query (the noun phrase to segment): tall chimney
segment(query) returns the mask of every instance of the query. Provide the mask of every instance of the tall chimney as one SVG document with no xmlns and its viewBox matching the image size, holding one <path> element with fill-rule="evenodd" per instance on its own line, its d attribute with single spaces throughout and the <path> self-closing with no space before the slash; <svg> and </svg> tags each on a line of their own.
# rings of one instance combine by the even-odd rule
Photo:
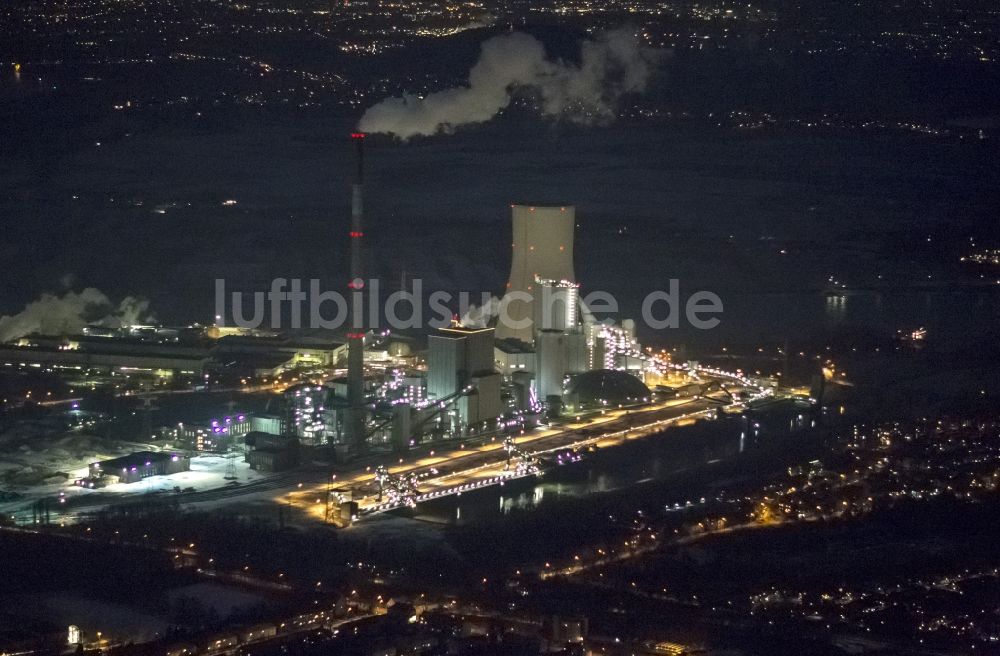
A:
<svg viewBox="0 0 1000 656">
<path fill-rule="evenodd" d="M 362 291 L 364 287 L 362 260 L 362 240 L 364 236 L 363 217 L 364 147 L 365 133 L 353 133 L 351 137 L 356 150 L 356 169 L 352 186 L 352 199 L 350 237 L 350 271 L 349 288 L 351 329 L 348 333 L 348 405 L 346 435 L 348 444 L 354 454 L 364 454 L 367 450 L 367 438 L 365 426 L 366 411 L 364 393 L 363 367 L 365 330 L 362 323 L 358 324 L 352 322 L 356 318 L 363 322 L 364 312 Z M 355 307 L 355 301 L 359 301 L 359 307 Z"/>
</svg>

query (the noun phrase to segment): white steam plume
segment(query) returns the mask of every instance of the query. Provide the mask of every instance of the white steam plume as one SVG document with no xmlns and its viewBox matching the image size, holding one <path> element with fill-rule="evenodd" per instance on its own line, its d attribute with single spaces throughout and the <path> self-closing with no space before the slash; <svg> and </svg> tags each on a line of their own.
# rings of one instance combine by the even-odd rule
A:
<svg viewBox="0 0 1000 656">
<path fill-rule="evenodd" d="M 6 342 L 33 333 L 52 335 L 78 334 L 86 325 L 95 323 L 115 328 L 151 319 L 148 313 L 148 301 L 128 296 L 116 307 L 104 293 L 95 288 L 86 288 L 79 292 L 68 291 L 62 296 L 49 293 L 42 294 L 38 299 L 27 304 L 22 312 L 12 316 L 0 316 L 0 342 Z"/>
<path fill-rule="evenodd" d="M 360 131 L 392 134 L 402 139 L 451 131 L 460 126 L 488 121 L 509 105 L 516 89 L 533 89 L 539 94 L 543 115 L 564 117 L 580 123 L 608 120 L 614 117 L 618 101 L 624 94 L 644 91 L 662 52 L 650 48 L 630 30 L 618 29 L 581 43 L 580 64 L 547 59 L 543 44 L 529 34 L 515 33 L 494 37 L 483 43 L 479 60 L 470 71 L 468 85 L 436 92 L 422 98 L 410 94 L 388 99 L 368 109 L 357 125 Z"/>
<path fill-rule="evenodd" d="M 487 327 L 492 319 L 500 314 L 501 299 L 494 295 L 485 303 L 481 306 L 471 305 L 464 315 L 460 319 L 461 325 L 468 328 L 483 328 Z"/>
<path fill-rule="evenodd" d="M 127 296 L 120 302 L 116 311 L 107 315 L 102 319 L 97 322 L 111 328 L 119 328 L 123 326 L 127 326 L 139 324 L 145 324 L 153 321 L 153 317 L 149 311 L 149 301 L 144 299 L 131 296 Z"/>
</svg>

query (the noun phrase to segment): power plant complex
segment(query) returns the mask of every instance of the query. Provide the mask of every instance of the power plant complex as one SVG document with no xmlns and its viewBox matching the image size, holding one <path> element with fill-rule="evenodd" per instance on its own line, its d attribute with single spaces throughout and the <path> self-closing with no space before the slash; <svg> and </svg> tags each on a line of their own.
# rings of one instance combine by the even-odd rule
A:
<svg viewBox="0 0 1000 656">
<path fill-rule="evenodd" d="M 69 335 L 24 334 L 0 345 L 0 365 L 18 374 L 43 374 L 58 379 L 69 396 L 57 406 L 71 431 L 119 432 L 109 440 L 81 441 L 71 459 L 88 465 L 72 475 L 74 494 L 173 485 L 174 494 L 196 490 L 175 480 L 213 481 L 219 496 L 237 498 L 242 480 L 297 468 L 296 475 L 325 477 L 304 496 L 285 495 L 282 502 L 344 527 L 364 516 L 521 477 L 534 476 L 610 436 L 660 430 L 668 421 L 719 414 L 721 406 L 738 407 L 768 395 L 769 389 L 741 374 L 671 360 L 669 354 L 640 348 L 632 320 L 596 319 L 581 291 L 574 264 L 576 208 L 569 204 L 510 204 L 510 268 L 504 292 L 474 311 L 434 304 L 436 319 L 429 329 L 413 321 L 414 334 L 396 333 L 383 326 L 377 277 L 366 278 L 365 262 L 381 254 L 366 252 L 365 177 L 366 134 L 353 133 L 350 208 L 334 229 L 349 245 L 337 304 L 343 323 L 284 332 L 275 323 L 284 302 L 294 303 L 287 279 L 273 279 L 270 293 L 254 292 L 271 301 L 271 327 L 250 327 L 233 312 L 235 326 L 225 325 L 217 299 L 215 324 L 180 326 L 86 323 Z M 22 404 L 48 401 L 52 392 L 29 390 Z M 425 301 L 402 283 L 400 292 L 414 309 Z M 104 397 L 113 401 L 99 407 L 89 399 Z M 397 317 L 386 300 L 385 317 Z"/>
<path fill-rule="evenodd" d="M 596 320 L 581 296 L 574 265 L 575 206 L 512 203 L 510 272 L 502 298 L 472 324 L 457 320 L 423 335 L 400 335 L 377 325 L 379 313 L 365 304 L 378 302 L 378 295 L 369 295 L 364 272 L 365 214 L 365 133 L 351 134 L 353 158 L 349 220 L 341 222 L 349 242 L 345 284 L 348 326 L 340 339 L 328 333 L 283 334 L 274 330 L 195 325 L 178 328 L 127 326 L 114 330 L 91 325 L 80 335 L 28 335 L 0 346 L 0 365 L 56 372 L 74 387 L 123 389 L 146 401 L 144 437 L 162 436 L 169 447 L 187 449 L 189 453 L 243 450 L 256 469 L 275 470 L 298 462 L 297 449 L 321 449 L 339 463 L 373 452 L 402 452 L 422 443 L 517 434 L 566 414 L 650 402 L 653 388 L 666 395 L 667 372 L 673 367 L 667 356 L 643 352 L 637 341 L 633 321 Z M 200 389 L 239 388 L 281 392 L 280 401 L 256 410 L 240 405 L 242 411 L 204 415 L 192 420 L 165 422 L 157 432 L 149 419 L 156 388 L 184 386 Z"/>
<path fill-rule="evenodd" d="M 367 417 L 358 423 L 352 394 L 361 387 L 363 364 L 359 358 L 349 356 L 345 413 L 351 420 L 332 420 L 331 438 L 354 454 L 371 446 L 373 440 L 401 448 L 428 439 L 460 438 L 499 431 L 521 430 L 570 409 L 592 405 L 647 401 L 651 392 L 636 378 L 644 394 L 627 396 L 619 384 L 608 383 L 595 395 L 593 386 L 573 385 L 573 379 L 601 369 L 634 370 L 640 377 L 651 361 L 641 355 L 631 320 L 619 326 L 609 321 L 597 322 L 581 299 L 574 269 L 575 206 L 534 204 L 511 204 L 511 266 L 506 290 L 495 315 L 485 317 L 481 325 L 463 325 L 458 320 L 430 334 L 425 358 L 420 363 L 397 362 L 404 367 L 392 376 L 372 371 L 365 402 Z M 362 186 L 359 181 L 352 186 L 351 285 L 361 284 L 358 248 L 362 237 Z M 363 350 L 360 338 L 394 340 L 373 326 L 367 331 L 349 333 L 349 354 Z M 359 166 L 356 181 L 362 180 L 361 160 L 364 135 L 354 134 Z"/>
<path fill-rule="evenodd" d="M 617 384 L 604 385 L 595 396 L 594 386 L 572 385 L 574 379 L 602 369 L 633 370 L 640 375 L 649 361 L 641 356 L 631 321 L 618 326 L 609 321 L 597 322 L 581 300 L 574 268 L 575 208 L 571 205 L 537 205 L 511 204 L 511 262 L 509 280 L 496 313 L 478 325 L 464 325 L 458 320 L 427 335 L 427 348 L 422 356 L 411 349 L 411 340 L 375 326 L 353 324 L 346 333 L 346 376 L 319 384 L 296 387 L 290 400 L 296 417 L 287 422 L 304 444 L 329 444 L 343 460 L 352 458 L 371 450 L 404 450 L 417 443 L 523 430 L 575 407 L 648 401 L 651 392 L 635 377 L 644 394 L 628 396 Z M 349 230 L 349 293 L 352 319 L 373 316 L 363 305 L 373 300 L 363 293 L 362 244 L 364 240 L 364 133 L 351 134 L 355 155 Z"/>
</svg>

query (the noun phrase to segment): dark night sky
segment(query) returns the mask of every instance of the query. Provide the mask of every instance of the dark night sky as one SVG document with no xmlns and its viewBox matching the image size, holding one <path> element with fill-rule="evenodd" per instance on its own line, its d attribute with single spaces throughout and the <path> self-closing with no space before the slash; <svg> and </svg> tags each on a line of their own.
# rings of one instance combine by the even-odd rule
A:
<svg viewBox="0 0 1000 656">
<path fill-rule="evenodd" d="M 781 124 L 757 131 L 719 127 L 708 114 L 729 106 L 793 117 L 838 110 L 849 121 L 874 114 L 887 123 L 907 115 L 939 125 L 970 118 L 993 129 L 992 74 L 963 64 L 916 64 L 886 58 L 801 60 L 743 53 L 670 57 L 645 102 L 690 110 L 696 120 L 634 121 L 590 129 L 558 124 L 518 110 L 489 125 L 403 144 L 380 138 L 370 142 L 370 228 L 373 270 L 394 281 L 404 269 L 433 288 L 500 291 L 507 273 L 509 202 L 557 200 L 578 205 L 577 274 L 586 287 L 608 288 L 634 311 L 642 295 L 677 276 L 685 290 L 711 288 L 738 305 L 752 295 L 820 289 L 829 274 L 857 286 L 871 285 L 878 275 L 903 290 L 930 274 L 938 281 L 967 279 L 956 263 L 972 235 L 985 246 L 997 238 L 997 141 L 930 136 L 898 129 L 807 129 Z M 343 275 L 349 151 L 345 136 L 360 112 L 331 109 L 177 106 L 109 113 L 105 108 L 121 89 L 220 82 L 211 68 L 175 69 L 169 64 L 137 75 L 109 76 L 95 87 L 68 73 L 64 88 L 54 91 L 5 78 L 0 167 L 0 209 L 5 225 L 0 246 L 7 282 L 0 294 L 0 313 L 14 312 L 43 291 L 57 291 L 68 274 L 76 287 L 97 286 L 115 299 L 129 293 L 147 296 L 161 319 L 178 322 L 211 319 L 214 277 L 259 290 L 274 276 L 320 277 L 336 286 Z M 461 77 L 484 34 L 466 33 L 455 39 L 420 47 L 430 58 L 398 56 L 375 64 L 440 68 Z M 566 35 L 549 40 L 565 47 Z"/>
</svg>

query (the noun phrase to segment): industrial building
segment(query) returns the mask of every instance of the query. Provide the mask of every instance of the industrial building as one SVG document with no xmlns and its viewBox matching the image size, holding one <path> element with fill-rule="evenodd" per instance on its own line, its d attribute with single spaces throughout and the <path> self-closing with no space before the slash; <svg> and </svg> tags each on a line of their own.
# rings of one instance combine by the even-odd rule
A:
<svg viewBox="0 0 1000 656">
<path fill-rule="evenodd" d="M 491 371 L 473 375 L 469 379 L 470 391 L 462 397 L 458 403 L 459 415 L 464 425 L 469 426 L 478 426 L 487 422 L 493 422 L 502 414 L 501 393 L 502 377 L 499 373 Z"/>
<path fill-rule="evenodd" d="M 634 375 L 625 371 L 600 369 L 581 374 L 573 377 L 566 395 L 567 401 L 578 409 L 609 407 L 618 407 L 648 402 L 652 394 L 646 385 Z"/>
<path fill-rule="evenodd" d="M 167 475 L 190 470 L 190 459 L 184 455 L 159 452 L 142 451 L 118 458 L 90 463 L 88 477 L 75 481 L 78 486 L 94 488 L 117 483 L 135 483 L 152 476 Z"/>
<path fill-rule="evenodd" d="M 281 434 L 283 431 L 283 421 L 281 415 L 277 414 L 261 413 L 254 413 L 251 417 L 251 425 L 250 432 L 262 432 L 274 434 Z"/>
<path fill-rule="evenodd" d="M 346 346 L 340 342 L 323 338 L 275 336 L 226 335 L 214 340 L 208 337 L 208 329 L 183 328 L 183 341 L 179 337 L 181 329 L 156 328 L 146 333 L 110 332 L 89 328 L 81 335 L 56 336 L 30 335 L 0 346 L 0 365 L 40 368 L 57 372 L 115 376 L 126 375 L 160 379 L 200 380 L 211 374 L 257 379 L 274 377 L 289 369 L 314 367 L 333 368 L 346 357 Z"/>
<path fill-rule="evenodd" d="M 155 343 L 144 341 L 82 336 L 60 337 L 29 335 L 9 344 L 0 345 L 0 364 L 11 366 L 32 367 L 68 371 L 85 371 L 106 374 L 144 374 L 164 378 L 176 376 L 194 378 L 203 374 L 210 362 L 210 353 L 208 348 Z"/>
<path fill-rule="evenodd" d="M 509 411 L 523 415 L 536 413 L 541 409 L 534 387 L 533 373 L 522 371 L 512 373 L 505 381 L 504 394 Z"/>
<path fill-rule="evenodd" d="M 249 432 L 245 438 L 245 460 L 249 465 L 251 469 L 264 472 L 275 472 L 290 469 L 298 465 L 300 458 L 299 441 L 295 437 L 276 435 L 259 432 Z"/>
<path fill-rule="evenodd" d="M 535 331 L 543 330 L 572 331 L 577 329 L 578 323 L 580 302 L 579 297 L 579 285 L 571 281 L 547 279 L 535 277 L 535 294 L 533 322 Z"/>
<path fill-rule="evenodd" d="M 178 424 L 173 436 L 183 447 L 193 451 L 204 452 L 224 453 L 239 445 L 244 435 L 253 429 L 253 418 L 247 413 L 235 413 L 204 421 Z"/>
<path fill-rule="evenodd" d="M 503 374 L 509 376 L 518 371 L 533 372 L 535 368 L 535 350 L 527 344 L 517 339 L 510 338 L 503 340 L 496 340 L 494 346 L 494 356 L 497 369 Z"/>
<path fill-rule="evenodd" d="M 494 371 L 494 328 L 465 328 L 458 325 L 440 329 L 428 338 L 428 395 L 433 399 L 441 399 L 453 395 L 465 386 L 472 375 Z"/>
<path fill-rule="evenodd" d="M 536 333 L 536 363 L 535 367 L 536 379 L 536 389 L 539 399 L 547 402 L 550 396 L 563 396 L 565 379 L 569 375 L 588 371 L 586 343 L 584 333 L 577 331 L 541 330 Z"/>
<path fill-rule="evenodd" d="M 428 397 L 432 400 L 444 401 L 462 397 L 457 403 L 459 413 L 458 418 L 463 426 L 472 426 L 498 418 L 502 414 L 501 397 L 501 375 L 494 369 L 494 328 L 466 328 L 459 325 L 441 329 L 429 337 L 428 362 Z"/>
<path fill-rule="evenodd" d="M 290 387 L 284 391 L 285 423 L 281 430 L 271 430 L 276 433 L 285 432 L 298 437 L 304 445 L 311 446 L 342 443 L 344 435 L 347 403 L 346 398 L 346 383 L 336 381 L 325 385 L 303 384 Z"/>
<path fill-rule="evenodd" d="M 644 362 L 636 356 L 639 352 L 639 346 L 636 338 L 634 321 L 626 318 L 619 326 L 609 321 L 585 323 L 583 328 L 586 338 L 588 357 L 587 370 L 610 369 L 641 370 Z"/>
<path fill-rule="evenodd" d="M 228 335 L 217 339 L 213 353 L 221 361 L 227 357 L 266 356 L 285 355 L 285 368 L 304 367 L 333 367 L 346 356 L 346 345 L 341 342 L 322 338 L 276 336 L 262 337 L 256 336 Z"/>
</svg>

